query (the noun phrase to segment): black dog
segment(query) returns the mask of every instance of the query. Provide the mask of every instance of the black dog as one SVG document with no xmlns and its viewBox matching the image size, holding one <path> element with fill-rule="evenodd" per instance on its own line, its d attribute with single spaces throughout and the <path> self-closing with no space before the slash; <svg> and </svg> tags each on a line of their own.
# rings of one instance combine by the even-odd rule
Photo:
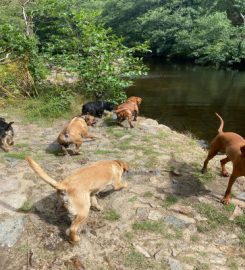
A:
<svg viewBox="0 0 245 270">
<path fill-rule="evenodd" d="M 13 136 L 14 138 L 14 131 L 12 125 L 14 122 L 7 123 L 4 118 L 0 118 L 0 148 L 7 152 L 9 151 L 9 146 L 13 145 L 14 143 Z"/>
<path fill-rule="evenodd" d="M 82 114 L 89 114 L 96 117 L 102 117 L 104 110 L 111 111 L 114 109 L 115 106 L 116 105 L 110 102 L 104 101 L 97 101 L 95 102 L 89 102 L 83 105 L 82 110 Z"/>
</svg>

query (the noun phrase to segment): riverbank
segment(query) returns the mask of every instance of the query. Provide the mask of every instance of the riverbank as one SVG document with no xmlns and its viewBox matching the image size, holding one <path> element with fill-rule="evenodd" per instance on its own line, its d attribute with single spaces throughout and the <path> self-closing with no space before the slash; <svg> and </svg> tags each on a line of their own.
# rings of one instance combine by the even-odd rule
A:
<svg viewBox="0 0 245 270">
<path fill-rule="evenodd" d="M 109 118 L 105 118 L 97 123 L 96 127 L 90 129 L 98 138 L 97 140 L 84 142 L 79 156 L 66 156 L 58 155 L 59 151 L 55 140 L 66 120 L 61 119 L 51 123 L 28 123 L 16 114 L 14 118 L 15 138 L 15 146 L 10 153 L 0 153 L 0 181 L 1 185 L 0 200 L 0 221 L 1 225 L 0 240 L 1 250 L 0 254 L 1 269 L 87 269 L 91 270 L 120 269 L 201 269 L 245 269 L 245 237 L 244 233 L 245 219 L 243 212 L 245 208 L 245 202 L 237 197 L 242 197 L 245 184 L 244 179 L 239 179 L 234 186 L 232 204 L 227 207 L 218 202 L 224 193 L 228 181 L 219 175 L 219 155 L 210 164 L 209 174 L 201 175 L 200 170 L 206 153 L 191 136 L 178 133 L 163 125 L 159 125 L 155 120 L 140 117 L 133 130 L 119 127 Z M 104 208 L 103 212 L 90 211 L 89 217 L 81 232 L 81 242 L 73 247 L 68 243 L 64 232 L 69 225 L 70 221 L 66 214 L 57 210 L 55 192 L 32 172 L 24 160 L 25 155 L 30 155 L 53 177 L 58 180 L 63 178 L 79 167 L 101 159 L 121 159 L 129 163 L 130 171 L 122 177 L 128 182 L 129 189 L 99 196 L 99 202 Z M 2 117 L 10 118 L 9 112 L 2 111 Z M 234 212 L 240 216 L 233 220 Z"/>
</svg>

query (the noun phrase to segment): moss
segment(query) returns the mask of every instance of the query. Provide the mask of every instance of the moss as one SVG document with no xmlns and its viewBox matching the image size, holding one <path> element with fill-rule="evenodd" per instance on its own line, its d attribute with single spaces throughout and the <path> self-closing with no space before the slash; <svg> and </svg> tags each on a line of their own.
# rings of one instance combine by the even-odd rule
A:
<svg viewBox="0 0 245 270">
<path fill-rule="evenodd" d="M 138 221 L 134 223 L 133 222 L 132 228 L 137 231 L 138 230 L 144 231 L 148 231 L 158 233 L 163 233 L 166 229 L 166 227 L 164 223 L 160 221 L 149 221 L 145 220 L 147 221 Z"/>
<path fill-rule="evenodd" d="M 178 202 L 178 198 L 176 196 L 172 195 L 168 195 L 165 200 L 163 204 L 163 207 L 168 208 L 173 205 L 177 203 Z"/>
<path fill-rule="evenodd" d="M 33 204 L 31 200 L 29 199 L 27 200 L 26 200 L 23 204 L 18 210 L 18 211 L 26 213 L 31 211 L 33 208 Z"/>
<path fill-rule="evenodd" d="M 120 214 L 115 211 L 117 210 L 111 209 L 110 209 L 106 211 L 104 215 L 105 219 L 111 221 L 116 221 L 120 219 Z"/>
</svg>

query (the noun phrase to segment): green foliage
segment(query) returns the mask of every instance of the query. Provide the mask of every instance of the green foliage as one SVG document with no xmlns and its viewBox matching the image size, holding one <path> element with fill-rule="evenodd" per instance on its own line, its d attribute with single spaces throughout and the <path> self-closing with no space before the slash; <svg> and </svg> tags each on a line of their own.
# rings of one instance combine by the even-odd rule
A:
<svg viewBox="0 0 245 270">
<path fill-rule="evenodd" d="M 166 57 L 181 57 L 197 60 L 197 63 L 204 64 L 229 65 L 240 62 L 245 59 L 245 42 L 243 37 L 245 29 L 245 21 L 242 17 L 245 12 L 245 2 L 241 0 L 216 0 L 212 1 L 190 0 L 173 0 L 169 1 L 151 0 L 141 0 L 137 1 L 129 0 L 110 0 L 106 4 L 102 13 L 101 18 L 105 21 L 106 25 L 112 27 L 113 31 L 117 34 L 125 37 L 126 44 L 133 45 L 148 41 L 153 52 L 153 54 L 162 55 Z"/>
<path fill-rule="evenodd" d="M 38 8 L 34 13 L 34 21 L 36 21 L 36 32 L 39 37 L 41 48 L 45 52 L 49 62 L 72 71 L 76 71 L 80 76 L 82 87 L 81 89 L 85 89 L 87 95 L 97 99 L 101 98 L 117 102 L 124 100 L 126 96 L 122 90 L 132 84 L 133 77 L 145 74 L 145 68 L 141 59 L 134 55 L 139 52 L 144 52 L 148 49 L 144 44 L 130 49 L 122 45 L 122 39 L 113 35 L 109 29 L 105 29 L 102 25 L 97 22 L 98 13 L 90 10 L 85 10 L 81 4 L 77 0 L 69 1 L 47 0 L 40 0 Z"/>
<path fill-rule="evenodd" d="M 39 98 L 30 99 L 25 105 L 26 116 L 29 121 L 35 121 L 43 118 L 51 120 L 57 118 L 64 116 L 70 109 L 71 105 L 75 98 L 70 89 L 68 89 L 57 87 L 46 87 L 41 89 Z"/>
<path fill-rule="evenodd" d="M 132 78 L 141 75 L 145 73 L 145 68 L 140 57 L 136 57 L 136 53 L 141 53 L 147 51 L 147 46 L 144 44 L 130 49 L 122 45 L 122 39 L 113 35 L 109 29 L 105 29 L 103 25 L 98 23 L 98 14 L 104 5 L 103 1 L 57 0 L 41 0 L 25 2 L 18 0 L 14 0 L 9 4 L 7 0 L 0 4 L 0 51 L 0 64 L 6 65 L 17 61 L 23 65 L 20 71 L 25 78 L 23 88 L 19 87 L 18 82 L 14 81 L 10 73 L 2 80 L 0 79 L 0 86 L 4 87 L 4 92 L 3 97 L 15 97 L 19 95 L 38 96 L 40 87 L 38 87 L 47 74 L 47 66 L 51 69 L 59 67 L 66 71 L 75 72 L 78 74 L 81 85 L 79 92 L 84 93 L 98 99 L 101 98 L 118 102 L 124 100 L 126 96 L 122 90 L 132 84 Z M 52 94 L 52 101 L 46 100 L 53 104 L 55 112 L 58 105 L 58 96 L 54 97 Z M 43 114 L 48 111 L 46 107 L 39 114 Z M 12 82 L 11 87 L 7 87 L 9 79 Z M 61 108 L 67 105 L 61 104 Z M 97 11 L 93 11 L 95 6 Z"/>
</svg>

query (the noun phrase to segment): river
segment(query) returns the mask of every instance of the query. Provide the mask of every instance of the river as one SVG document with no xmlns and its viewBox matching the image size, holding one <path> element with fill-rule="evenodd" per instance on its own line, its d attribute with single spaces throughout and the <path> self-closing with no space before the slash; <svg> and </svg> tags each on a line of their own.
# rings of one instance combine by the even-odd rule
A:
<svg viewBox="0 0 245 270">
<path fill-rule="evenodd" d="M 225 122 L 225 131 L 231 131 L 236 132 L 245 137 L 244 113 L 245 113 L 245 72 L 218 70 L 208 67 L 203 67 L 191 64 L 178 64 L 166 62 L 161 62 L 152 61 L 147 63 L 150 69 L 148 75 L 137 79 L 132 86 L 127 89 L 128 95 L 142 96 L 143 100 L 140 110 L 141 115 L 155 119 L 160 123 L 168 126 L 176 130 L 184 133 L 189 132 L 194 135 L 197 139 L 209 141 L 217 134 L 217 130 L 219 126 L 219 121 L 215 114 L 216 111 L 222 116 Z"/>
</svg>

